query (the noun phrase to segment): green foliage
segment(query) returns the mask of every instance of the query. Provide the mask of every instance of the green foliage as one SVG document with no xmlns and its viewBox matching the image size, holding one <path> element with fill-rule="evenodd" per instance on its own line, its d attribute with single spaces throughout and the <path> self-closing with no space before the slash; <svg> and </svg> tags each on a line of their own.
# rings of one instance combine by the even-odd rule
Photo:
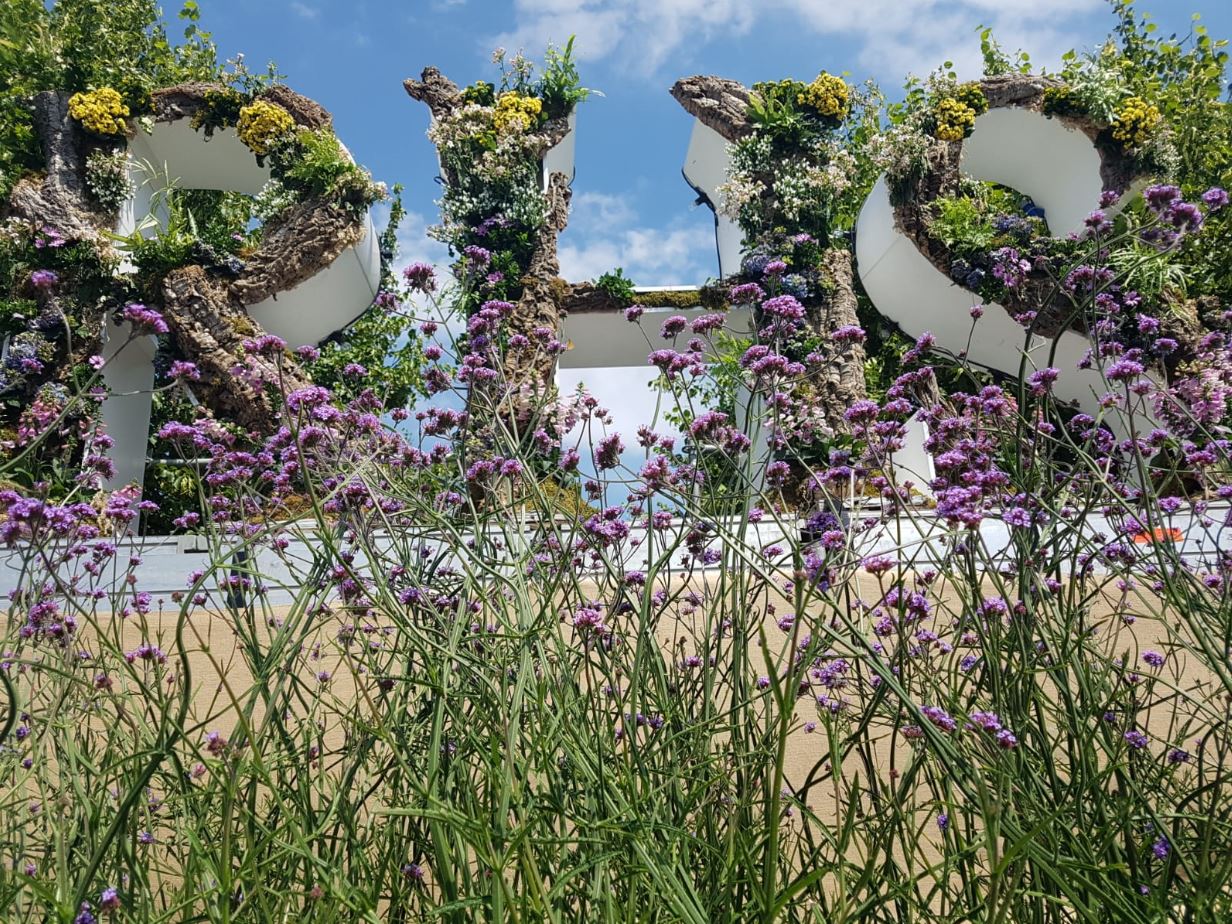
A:
<svg viewBox="0 0 1232 924">
<path fill-rule="evenodd" d="M 995 233 L 991 224 L 991 218 L 976 200 L 961 195 L 940 197 L 932 204 L 933 212 L 928 228 L 932 235 L 952 249 L 969 250 L 984 250 L 990 247 Z"/>
<path fill-rule="evenodd" d="M 1071 86 L 1066 85 L 1046 87 L 1043 97 L 1042 110 L 1046 115 L 1071 116 L 1084 116 L 1089 115 L 1088 105 Z"/>
<path fill-rule="evenodd" d="M 331 129 L 321 128 L 313 130 L 301 130 L 285 141 L 274 143 L 268 155 L 272 175 L 284 188 L 293 192 L 300 198 L 324 197 L 332 199 L 345 208 L 361 213 L 385 196 L 383 190 L 373 182 L 368 172 L 349 157 Z"/>
<path fill-rule="evenodd" d="M 587 100 L 593 91 L 581 86 L 579 73 L 573 55 L 575 36 L 571 35 L 562 49 L 550 43 L 545 52 L 542 76 L 537 87 L 537 94 L 543 104 L 545 115 L 549 118 L 565 117 L 579 104 Z"/>
<path fill-rule="evenodd" d="M 1114 269 L 1126 288 L 1136 291 L 1150 304 L 1159 304 L 1162 296 L 1164 303 L 1187 297 L 1190 285 L 1185 267 L 1178 259 L 1178 254 L 1168 250 L 1163 250 L 1144 242 L 1138 237 L 1138 231 L 1149 223 L 1144 207 L 1139 203 L 1123 213 L 1117 223 L 1119 232 L 1115 246 L 1110 248 L 1107 259 L 1109 267 Z"/>
<path fill-rule="evenodd" d="M 620 266 L 611 271 L 605 272 L 594 281 L 595 288 L 604 293 L 614 300 L 625 306 L 633 305 L 635 299 L 634 286 L 633 282 L 623 275 L 623 270 Z"/>
<path fill-rule="evenodd" d="M 382 268 L 381 297 L 354 322 L 322 344 L 319 358 L 303 364 L 315 383 L 331 389 L 342 399 L 350 399 L 365 389 L 371 389 L 388 409 L 405 407 L 417 396 L 423 394 L 423 344 L 415 330 L 415 318 L 412 312 L 397 304 L 391 295 L 397 288 L 393 267 L 397 254 L 397 230 L 406 213 L 401 198 L 402 187 L 396 184 L 392 191 L 389 219 L 380 237 Z M 362 375 L 347 369 L 355 364 L 366 370 Z"/>
<path fill-rule="evenodd" d="M 784 145 L 800 145 L 819 130 L 797 104 L 797 98 L 808 86 L 802 82 L 789 79 L 753 83 L 746 112 L 751 122 L 764 134 Z"/>
<path fill-rule="evenodd" d="M 230 87 L 219 90 L 210 90 L 205 93 L 202 107 L 192 115 L 191 124 L 194 129 L 203 131 L 207 140 L 220 128 L 233 127 L 238 123 L 241 109 L 250 100 L 246 95 Z"/>
<path fill-rule="evenodd" d="M 801 100 L 812 97 L 810 84 L 792 79 L 754 83 L 751 89 L 746 114 L 762 136 L 771 139 L 777 150 L 784 151 L 801 148 L 839 128 L 849 113 L 849 98 L 831 100 L 840 106 L 838 112 L 824 115 Z M 826 78 L 844 90 L 838 79 L 826 74 L 818 79 Z"/>
<path fill-rule="evenodd" d="M 1159 170 L 1162 178 L 1177 182 L 1191 201 L 1212 186 L 1232 187 L 1232 105 L 1228 100 L 1228 40 L 1212 38 L 1196 15 L 1188 36 L 1162 35 L 1148 15 L 1138 13 L 1130 0 L 1110 0 L 1117 22 L 1113 37 L 1097 56 L 1081 60 L 1072 52 L 1066 56 L 1065 78 L 1084 98 L 1095 116 L 1105 120 L 1121 99 L 1136 95 L 1160 110 L 1167 131 L 1141 152 L 1144 165 Z M 1232 261 L 1226 259 L 1232 239 L 1232 210 L 1226 209 L 1209 217 L 1209 228 L 1174 257 L 1190 280 L 1190 290 L 1232 300 Z M 1099 86 L 1100 98 L 1099 109 L 1091 102 Z"/>
<path fill-rule="evenodd" d="M 6 0 L 0 7 L 0 198 L 4 198 L 23 173 L 41 168 L 41 155 L 33 131 L 30 101 L 38 91 L 55 89 L 71 92 L 110 87 L 120 92 L 134 116 L 149 110 L 151 90 L 183 81 L 216 79 L 219 70 L 211 35 L 199 29 L 197 4 L 187 2 L 180 17 L 187 21 L 183 41 L 175 45 L 169 41 L 155 0 L 59 0 L 49 5 L 39 0 Z"/>
<path fill-rule="evenodd" d="M 704 303 L 704 292 L 700 289 L 681 289 L 650 292 L 634 293 L 634 301 L 649 307 L 665 307 L 684 310 L 701 307 L 713 307 Z M 719 303 L 713 306 L 719 309 L 726 307 L 725 289 L 718 293 L 720 297 Z"/>
<path fill-rule="evenodd" d="M 248 231 L 255 204 L 252 196 L 226 191 L 180 189 L 163 176 L 163 182 L 155 193 L 149 218 L 128 235 L 116 237 L 117 247 L 127 255 L 137 269 L 136 283 L 144 299 L 160 302 L 162 281 L 169 272 L 191 262 L 222 265 L 228 255 L 240 253 L 259 244 L 259 232 Z M 145 165 L 151 179 L 155 174 L 154 167 Z M 159 224 L 154 215 L 165 214 L 165 221 Z"/>
<path fill-rule="evenodd" d="M 483 106 L 494 106 L 496 101 L 495 90 L 495 85 L 487 81 L 479 80 L 464 88 L 461 95 L 465 103 Z"/>
<path fill-rule="evenodd" d="M 1016 73 L 1026 74 L 1030 73 L 1031 67 L 1029 55 L 1019 48 L 1012 59 L 996 40 L 990 27 L 980 25 L 976 30 L 979 36 L 984 76 L 998 76 Z"/>
<path fill-rule="evenodd" d="M 1020 194 L 998 184 L 966 180 L 961 191 L 955 195 L 938 197 L 932 204 L 928 227 L 930 234 L 956 253 L 985 252 L 997 243 L 997 233 L 992 220 L 1001 215 L 1017 215 L 1021 212 L 1022 198 Z"/>
</svg>

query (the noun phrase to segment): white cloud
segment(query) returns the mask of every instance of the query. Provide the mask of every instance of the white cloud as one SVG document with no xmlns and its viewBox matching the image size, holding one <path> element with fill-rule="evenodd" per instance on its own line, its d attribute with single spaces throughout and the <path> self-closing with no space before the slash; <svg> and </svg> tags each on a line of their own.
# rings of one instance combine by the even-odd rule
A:
<svg viewBox="0 0 1232 924">
<path fill-rule="evenodd" d="M 435 266 L 439 278 L 447 278 L 449 261 L 448 250 L 444 244 L 428 236 L 427 231 L 430 221 L 421 213 L 408 210 L 400 223 L 397 233 L 398 252 L 394 264 L 395 272 L 400 273 L 405 267 L 418 262 L 426 263 Z M 372 210 L 373 223 L 377 234 L 382 234 L 388 223 L 390 211 L 388 203 L 378 203 Z"/>
<path fill-rule="evenodd" d="M 1006 48 L 1026 47 L 1030 50 L 1053 48 L 1073 42 L 1072 30 L 1063 27 L 1079 16 L 1101 7 L 1100 0 L 806 0 L 765 0 L 757 4 L 734 0 L 515 0 L 515 29 L 494 38 L 491 42 L 510 48 L 539 49 L 551 41 L 559 43 L 576 34 L 575 52 L 583 62 L 610 58 L 625 69 L 645 75 L 657 74 L 669 60 L 688 59 L 690 50 L 716 38 L 739 38 L 750 33 L 760 19 L 772 14 L 796 21 L 804 31 L 857 41 L 861 63 L 886 75 L 908 71 L 925 72 L 949 58 L 965 73 L 978 73 L 979 58 L 975 27 L 980 24 L 991 25 Z"/>
<path fill-rule="evenodd" d="M 713 225 L 708 212 L 692 216 L 688 223 L 678 220 L 665 227 L 638 226 L 636 213 L 625 196 L 586 191 L 578 193 L 573 200 L 569 226 L 560 242 L 559 255 L 562 277 L 574 282 L 592 279 L 617 267 L 622 267 L 626 275 L 640 285 L 693 284 L 715 273 Z"/>
<path fill-rule="evenodd" d="M 614 227 L 628 226 L 635 218 L 635 212 L 628 203 L 628 197 L 592 191 L 582 191 L 574 194 L 571 201 L 569 229 L 587 232 L 608 230 Z"/>
<path fill-rule="evenodd" d="M 309 20 L 314 20 L 318 18 L 321 12 L 318 8 L 297 0 L 289 4 L 291 11 L 302 18 Z"/>
</svg>

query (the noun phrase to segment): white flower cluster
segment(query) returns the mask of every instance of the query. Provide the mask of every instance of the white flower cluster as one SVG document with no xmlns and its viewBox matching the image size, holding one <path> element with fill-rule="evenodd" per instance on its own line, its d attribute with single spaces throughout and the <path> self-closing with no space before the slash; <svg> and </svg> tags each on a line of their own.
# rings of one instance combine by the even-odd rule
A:
<svg viewBox="0 0 1232 924">
<path fill-rule="evenodd" d="M 747 225 L 758 224 L 760 210 L 768 206 L 767 197 L 773 200 L 773 207 L 781 217 L 791 222 L 802 222 L 807 215 L 832 210 L 851 187 L 857 167 L 856 157 L 833 141 L 819 141 L 788 161 L 775 161 L 771 142 L 764 137 L 753 136 L 729 147 L 731 163 L 727 182 L 719 186 L 719 213 Z"/>
<path fill-rule="evenodd" d="M 262 188 L 254 199 L 253 214 L 263 225 L 275 216 L 280 214 L 296 202 L 297 198 L 295 193 L 287 188 L 279 181 L 271 178 Z"/>
<path fill-rule="evenodd" d="M 495 108 L 468 103 L 431 125 L 428 136 L 438 150 L 443 169 L 449 181 L 441 202 L 442 224 L 432 229 L 433 235 L 448 242 L 477 215 L 498 215 L 531 228 L 542 223 L 545 207 L 539 177 L 540 140 L 535 135 L 516 130 L 496 131 Z"/>
<path fill-rule="evenodd" d="M 85 168 L 85 183 L 91 195 L 105 210 L 116 210 L 121 206 L 132 192 L 133 187 L 128 175 L 128 162 L 126 149 L 110 151 L 101 149 L 90 153 L 87 158 Z"/>
<path fill-rule="evenodd" d="M 924 128 L 922 113 L 918 113 L 874 136 L 869 142 L 868 153 L 871 160 L 882 172 L 886 173 L 891 185 L 900 184 L 924 172 L 934 149 L 944 144 L 931 136 Z"/>
<path fill-rule="evenodd" d="M 788 220 L 794 222 L 803 220 L 808 213 L 815 212 L 820 208 L 832 209 L 850 187 L 857 167 L 855 159 L 848 151 L 831 145 L 826 155 L 826 162 L 801 165 L 801 169 L 787 171 L 774 182 L 774 192 L 781 213 Z"/>
</svg>

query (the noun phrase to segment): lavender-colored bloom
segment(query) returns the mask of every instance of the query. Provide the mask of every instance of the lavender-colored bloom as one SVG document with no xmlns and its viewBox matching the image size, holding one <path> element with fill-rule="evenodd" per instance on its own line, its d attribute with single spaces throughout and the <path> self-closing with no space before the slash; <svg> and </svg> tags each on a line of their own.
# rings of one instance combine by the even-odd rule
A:
<svg viewBox="0 0 1232 924">
<path fill-rule="evenodd" d="M 769 316 L 791 321 L 799 321 L 805 317 L 805 310 L 797 298 L 791 295 L 781 295 L 763 302 L 762 309 Z"/>
<path fill-rule="evenodd" d="M 682 316 L 677 315 L 668 318 L 663 323 L 661 327 L 660 334 L 663 339 L 671 339 L 684 330 L 688 323 L 686 318 Z"/>
<path fill-rule="evenodd" d="M 1016 288 L 1025 283 L 1027 274 L 1031 268 L 1031 263 L 1022 256 L 1018 249 L 1011 247 L 1001 247 L 991 253 L 993 274 L 1002 284 L 1011 289 Z"/>
<path fill-rule="evenodd" d="M 1140 363 L 1131 359 L 1123 358 L 1111 364 L 1106 371 L 1107 378 L 1112 381 L 1125 381 L 1135 379 L 1143 374 L 1146 368 Z"/>
<path fill-rule="evenodd" d="M 244 341 L 242 346 L 246 352 L 256 355 L 271 356 L 285 351 L 287 344 L 285 340 L 272 334 L 265 334 L 260 337 Z"/>
<path fill-rule="evenodd" d="M 1084 222 L 1090 234 L 1105 234 L 1112 229 L 1112 223 L 1103 210 L 1095 210 L 1086 217 Z"/>
<path fill-rule="evenodd" d="M 1005 511 L 1003 519 L 1008 525 L 1018 527 L 1025 528 L 1030 526 L 1032 521 L 1030 512 L 1021 507 L 1012 507 Z"/>
<path fill-rule="evenodd" d="M 729 293 L 729 300 L 734 304 L 755 304 L 765 298 L 765 292 L 758 284 L 750 282 L 734 286 Z"/>
<path fill-rule="evenodd" d="M 937 828 L 942 832 L 944 832 L 948 830 L 950 822 L 949 816 L 945 813 L 939 813 L 936 819 Z"/>
<path fill-rule="evenodd" d="M 1202 200 L 1208 207 L 1212 211 L 1216 211 L 1228 205 L 1229 201 L 1229 193 L 1220 187 L 1213 187 L 1202 194 Z"/>
<path fill-rule="evenodd" d="M 57 273 L 51 270 L 39 269 L 31 273 L 30 282 L 35 288 L 44 289 L 49 289 L 55 286 L 59 281 L 59 277 Z"/>
<path fill-rule="evenodd" d="M 628 322 L 636 322 L 644 313 L 646 309 L 641 305 L 636 304 L 627 308 L 625 312 L 625 317 Z"/>
<path fill-rule="evenodd" d="M 764 274 L 768 276 L 781 274 L 786 272 L 787 268 L 787 264 L 781 260 L 772 260 L 765 265 Z"/>
<path fill-rule="evenodd" d="M 957 724 L 955 720 L 944 710 L 939 707 L 928 705 L 921 707 L 921 713 L 935 726 L 943 731 L 952 732 L 956 730 Z"/>
<path fill-rule="evenodd" d="M 1177 186 L 1168 184 L 1159 184 L 1148 187 L 1144 192 L 1144 197 L 1149 207 L 1157 213 L 1161 213 L 1180 198 L 1181 192 Z"/>
<path fill-rule="evenodd" d="M 875 420 L 880 409 L 876 402 L 868 399 L 856 400 L 844 413 L 844 419 L 850 423 L 867 423 Z"/>
<path fill-rule="evenodd" d="M 831 337 L 835 342 L 844 343 L 850 342 L 855 343 L 863 342 L 866 338 L 866 334 L 864 330 L 857 325 L 845 325 L 838 328 L 832 332 Z"/>
<path fill-rule="evenodd" d="M 434 268 L 429 264 L 418 262 L 410 265 L 403 270 L 403 278 L 411 289 L 426 294 L 430 294 L 435 290 L 436 284 Z"/>
<path fill-rule="evenodd" d="M 1154 352 L 1162 354 L 1169 354 L 1175 351 L 1179 346 L 1178 341 L 1172 338 L 1162 337 L 1153 341 L 1151 348 Z"/>
<path fill-rule="evenodd" d="M 996 713 L 983 711 L 976 711 L 969 715 L 967 726 L 967 730 L 980 730 L 992 733 L 999 731 L 1002 727 L 1000 720 Z"/>
<path fill-rule="evenodd" d="M 1060 370 L 1054 367 L 1048 367 L 1034 372 L 1029 376 L 1027 381 L 1032 394 L 1038 397 L 1048 393 L 1060 374 Z"/>
<path fill-rule="evenodd" d="M 1131 748 L 1139 750 L 1147 747 L 1149 740 L 1146 734 L 1136 729 L 1132 729 L 1124 733 L 1124 738 Z"/>
<path fill-rule="evenodd" d="M 99 906 L 102 910 L 109 911 L 114 911 L 119 909 L 121 904 L 117 889 L 113 887 L 108 887 L 103 890 L 99 899 Z"/>
<path fill-rule="evenodd" d="M 600 441 L 596 455 L 596 465 L 600 470 L 613 469 L 619 464 L 621 454 L 625 448 L 619 434 L 613 434 Z"/>
<path fill-rule="evenodd" d="M 1158 859 L 1166 859 L 1169 855 L 1171 851 L 1171 847 L 1167 838 L 1161 835 L 1155 841 L 1152 845 L 1152 853 Z"/>
<path fill-rule="evenodd" d="M 491 252 L 485 248 L 475 245 L 467 245 L 463 251 L 463 255 L 471 268 L 477 270 L 486 267 L 491 261 Z"/>
<path fill-rule="evenodd" d="M 1181 201 L 1173 203 L 1164 216 L 1173 226 L 1183 232 L 1193 233 L 1200 229 L 1204 221 L 1204 217 L 1200 209 L 1195 205 L 1191 203 Z"/>
<path fill-rule="evenodd" d="M 1165 656 L 1157 652 L 1148 650 L 1142 654 L 1142 660 L 1151 667 L 1158 668 L 1162 667 L 1165 662 Z"/>
<path fill-rule="evenodd" d="M 700 316 L 694 319 L 691 323 L 691 329 L 694 334 L 703 334 L 722 329 L 726 320 L 726 315 L 719 313 L 714 313 Z"/>
<path fill-rule="evenodd" d="M 177 360 L 173 362 L 168 371 L 168 376 L 173 379 L 181 379 L 195 381 L 200 379 L 200 372 L 195 363 L 181 360 Z"/>
<path fill-rule="evenodd" d="M 166 334 L 170 329 L 160 313 L 141 304 L 135 303 L 126 306 L 122 312 L 123 318 L 129 322 L 136 333 L 157 334 Z"/>
</svg>

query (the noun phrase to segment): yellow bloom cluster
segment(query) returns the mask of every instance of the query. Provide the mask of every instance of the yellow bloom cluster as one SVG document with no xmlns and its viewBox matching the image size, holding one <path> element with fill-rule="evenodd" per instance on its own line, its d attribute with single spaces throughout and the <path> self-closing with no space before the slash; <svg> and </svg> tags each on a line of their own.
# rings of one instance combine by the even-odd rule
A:
<svg viewBox="0 0 1232 924">
<path fill-rule="evenodd" d="M 1113 138 L 1131 149 L 1140 148 L 1149 140 L 1162 117 L 1160 110 L 1140 97 L 1135 96 L 1127 99 L 1121 104 L 1112 127 Z"/>
<path fill-rule="evenodd" d="M 538 98 L 521 95 L 512 91 L 501 94 L 497 102 L 494 120 L 494 128 L 500 133 L 529 131 L 537 122 L 542 109 L 542 103 Z"/>
<path fill-rule="evenodd" d="M 261 155 L 268 153 L 270 144 L 279 137 L 292 131 L 296 125 L 293 118 L 284 108 L 261 99 L 241 108 L 237 128 L 237 133 L 241 141 L 255 153 Z"/>
<path fill-rule="evenodd" d="M 797 103 L 811 107 L 822 116 L 843 119 L 850 109 L 850 90 L 846 83 L 840 78 L 823 71 L 797 97 Z"/>
<path fill-rule="evenodd" d="M 936 121 L 935 136 L 942 141 L 962 141 L 973 127 L 976 117 L 975 111 L 969 106 L 953 98 L 947 97 L 939 101 L 933 113 Z"/>
<path fill-rule="evenodd" d="M 100 136 L 124 135 L 128 131 L 124 119 L 131 113 L 117 91 L 107 86 L 90 92 L 72 94 L 68 104 L 70 116 L 80 122 L 89 131 Z"/>
</svg>

